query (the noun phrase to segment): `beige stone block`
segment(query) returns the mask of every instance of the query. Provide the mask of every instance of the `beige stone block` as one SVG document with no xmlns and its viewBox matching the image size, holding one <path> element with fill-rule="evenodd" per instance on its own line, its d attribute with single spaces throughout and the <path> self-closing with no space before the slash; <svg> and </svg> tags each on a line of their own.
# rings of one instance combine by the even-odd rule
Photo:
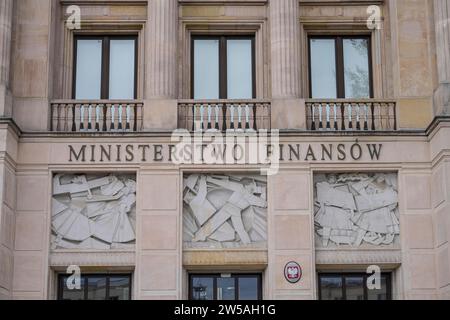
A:
<svg viewBox="0 0 450 320">
<path fill-rule="evenodd" d="M 16 218 L 15 239 L 15 250 L 42 250 L 44 246 L 43 240 L 49 238 L 44 236 L 50 234 L 46 229 L 46 214 L 17 214 Z"/>
<path fill-rule="evenodd" d="M 432 219 L 431 215 L 410 215 L 405 218 L 406 222 L 408 243 L 408 247 L 412 249 L 431 249 L 434 247 L 433 234 L 433 226 Z"/>
<path fill-rule="evenodd" d="M 37 292 L 43 289 L 45 278 L 44 280 L 43 263 L 44 256 L 43 252 L 16 252 L 14 256 L 14 268 L 13 287 L 14 291 L 22 291 Z"/>
<path fill-rule="evenodd" d="M 410 254 L 409 259 L 409 263 L 408 267 L 410 276 L 409 277 L 410 287 L 413 289 L 434 289 L 436 286 L 436 271 L 434 259 L 434 254 L 430 253 L 422 254 L 416 253 L 418 254 Z"/>
<path fill-rule="evenodd" d="M 144 216 L 141 218 L 142 223 L 141 232 L 141 248 L 144 250 L 172 250 L 177 248 L 178 238 L 178 230 L 177 217 L 173 215 L 169 216 Z"/>
<path fill-rule="evenodd" d="M 402 129 L 424 129 L 428 127 L 432 120 L 433 116 L 433 106 L 431 98 L 423 99 L 408 99 L 405 98 L 397 100 L 397 111 L 398 127 Z"/>
<path fill-rule="evenodd" d="M 278 250 L 287 250 L 308 249 L 312 247 L 310 232 L 312 228 L 309 216 L 304 215 L 302 216 L 275 216 L 275 248 Z"/>
<path fill-rule="evenodd" d="M 46 131 L 49 127 L 49 99 L 27 98 L 15 98 L 14 102 L 13 115 L 14 118 L 19 127 L 23 130 L 30 131 Z"/>
<path fill-rule="evenodd" d="M 5 167 L 4 174 L 4 200 L 5 204 L 9 206 L 11 209 L 15 209 L 16 191 L 16 181 L 15 174 L 9 169 Z"/>
<path fill-rule="evenodd" d="M 449 240 L 448 236 L 450 231 L 450 204 L 446 204 L 448 205 L 443 206 L 436 212 L 434 221 L 435 227 L 434 229 L 435 231 L 436 246 L 440 246 Z"/>
<path fill-rule="evenodd" d="M 306 113 L 305 100 L 299 99 L 273 99 L 271 106 L 271 113 L 272 129 L 306 129 Z"/>
<path fill-rule="evenodd" d="M 431 209 L 431 189 L 430 176 L 426 175 L 406 175 L 405 178 L 403 188 L 405 191 L 406 197 L 407 209 Z"/>
<path fill-rule="evenodd" d="M 301 254 L 296 255 L 275 255 L 274 258 L 275 268 L 274 281 L 275 289 L 280 290 L 290 290 L 291 292 L 310 290 L 312 287 L 313 272 L 311 269 L 311 255 Z M 287 282 L 284 275 L 284 269 L 287 263 L 292 261 L 296 262 L 301 266 L 302 270 L 302 278 L 298 283 L 294 284 Z"/>
<path fill-rule="evenodd" d="M 435 171 L 432 175 L 431 180 L 431 188 L 432 204 L 433 208 L 435 208 L 440 205 L 444 200 L 445 202 L 445 177 L 446 179 L 445 173 L 444 166 L 440 165 Z"/>
<path fill-rule="evenodd" d="M 438 287 L 441 288 L 450 285 L 450 264 L 449 251 L 449 247 L 448 245 L 437 250 L 437 271 Z"/>
<path fill-rule="evenodd" d="M 276 294 L 275 296 L 275 300 L 299 300 L 297 301 L 306 300 L 315 300 L 315 299 L 312 294 Z"/>
<path fill-rule="evenodd" d="M 8 248 L 13 249 L 14 243 L 14 213 L 5 205 L 3 205 L 2 213 L 1 211 L 0 214 L 0 219 L 1 217 L 0 226 L 0 245 L 2 244 Z"/>
<path fill-rule="evenodd" d="M 17 176 L 17 211 L 44 211 L 46 210 L 50 195 L 48 191 L 48 182 L 49 177 L 45 176 Z"/>
<path fill-rule="evenodd" d="M 171 290 L 176 290 L 177 288 L 178 271 L 181 266 L 178 265 L 177 259 L 177 255 L 161 254 L 143 254 L 140 259 L 140 263 L 139 270 L 140 270 L 139 279 L 141 283 L 141 290 L 146 291 Z"/>
<path fill-rule="evenodd" d="M 219 17 L 224 15 L 225 6 L 182 6 L 181 9 L 181 16 L 184 17 Z"/>
<path fill-rule="evenodd" d="M 45 298 L 41 292 L 14 292 L 13 295 L 13 300 L 45 300 Z"/>
<path fill-rule="evenodd" d="M 178 181 L 178 176 L 172 175 L 158 175 L 142 175 L 140 182 L 140 188 L 139 195 L 142 202 L 142 210 L 177 210 L 179 198 Z"/>
<path fill-rule="evenodd" d="M 309 202 L 310 180 L 308 174 L 290 174 L 285 172 L 278 174 L 272 178 L 272 184 L 269 188 L 273 194 L 274 204 L 274 208 L 277 210 L 305 210 L 309 209 Z M 283 190 L 283 193 L 278 191 Z"/>
<path fill-rule="evenodd" d="M 176 300 L 179 298 L 175 295 L 144 295 L 140 297 L 139 300 L 160 301 L 169 300 Z"/>
<path fill-rule="evenodd" d="M 145 100 L 144 105 L 144 123 L 143 125 L 145 130 L 155 131 L 160 130 L 173 130 L 177 129 L 178 123 L 178 104 L 177 100 L 161 100 L 154 99 L 150 100 Z"/>
<path fill-rule="evenodd" d="M 0 287 L 10 290 L 12 289 L 13 267 L 13 256 L 11 251 L 7 248 L 1 245 L 0 246 Z"/>
</svg>

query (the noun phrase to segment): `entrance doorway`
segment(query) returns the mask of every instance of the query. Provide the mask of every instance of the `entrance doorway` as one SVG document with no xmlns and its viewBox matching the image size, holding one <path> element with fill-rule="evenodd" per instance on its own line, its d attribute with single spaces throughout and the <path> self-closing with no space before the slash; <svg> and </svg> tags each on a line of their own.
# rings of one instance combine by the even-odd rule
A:
<svg viewBox="0 0 450 320">
<path fill-rule="evenodd" d="M 189 277 L 189 300 L 262 300 L 262 278 L 260 274 L 191 274 Z"/>
</svg>

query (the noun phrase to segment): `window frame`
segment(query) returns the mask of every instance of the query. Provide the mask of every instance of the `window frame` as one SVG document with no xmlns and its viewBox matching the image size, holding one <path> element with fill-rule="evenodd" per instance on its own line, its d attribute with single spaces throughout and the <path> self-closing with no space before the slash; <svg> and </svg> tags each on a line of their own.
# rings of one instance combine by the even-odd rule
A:
<svg viewBox="0 0 450 320">
<path fill-rule="evenodd" d="M 230 278 L 234 279 L 235 289 L 235 301 L 239 301 L 239 278 L 257 278 L 257 296 L 258 296 L 256 301 L 262 301 L 263 296 L 262 289 L 262 274 L 257 273 L 251 274 L 237 274 L 233 273 L 228 277 L 222 277 L 221 274 L 200 274 L 190 273 L 189 277 L 188 299 L 193 302 L 193 278 L 213 278 L 213 301 L 217 301 L 217 279 L 222 278 L 228 279 Z"/>
<path fill-rule="evenodd" d="M 256 59 L 255 38 L 255 34 L 245 34 L 241 35 L 191 35 L 191 69 L 190 71 L 191 75 L 190 79 L 191 83 L 191 99 L 194 99 L 195 95 L 195 40 L 219 40 L 219 100 L 223 100 L 228 99 L 228 89 L 227 50 L 227 40 L 251 40 L 252 74 L 252 99 L 256 99 Z"/>
<path fill-rule="evenodd" d="M 138 73 L 138 52 L 139 48 L 138 41 L 138 35 L 134 34 L 114 35 L 97 35 L 93 34 L 91 35 L 75 34 L 73 40 L 73 59 L 72 66 L 73 64 L 72 81 L 72 99 L 76 100 L 77 59 L 78 55 L 78 40 L 102 40 L 102 54 L 101 77 L 101 85 L 100 100 L 109 100 L 110 70 L 110 40 L 134 40 L 134 53 L 135 57 L 134 64 L 134 90 L 133 94 L 136 101 L 137 97 Z"/>
<path fill-rule="evenodd" d="M 367 40 L 368 46 L 368 58 L 369 80 L 369 94 L 370 92 L 369 100 L 374 98 L 373 60 L 372 53 L 372 36 L 367 34 L 355 35 L 319 35 L 311 34 L 307 36 L 308 66 L 309 95 L 312 99 L 312 83 L 311 44 L 311 40 L 316 39 L 323 39 L 334 40 L 335 44 L 335 56 L 336 78 L 336 89 L 337 99 L 346 99 L 345 84 L 345 61 L 343 44 L 343 40 L 352 39 L 363 39 Z"/>
<path fill-rule="evenodd" d="M 331 277 L 340 278 L 342 282 L 342 300 L 346 302 L 346 280 L 345 282 L 346 277 L 357 277 L 355 276 L 363 277 L 364 301 L 368 300 L 367 276 L 368 278 L 369 274 L 365 273 L 351 272 L 346 272 L 344 273 L 318 273 L 318 291 L 319 297 L 317 299 L 326 301 L 322 299 L 322 292 L 321 279 L 324 277 Z M 386 277 L 386 301 L 392 300 L 392 273 L 388 272 L 382 272 L 380 275 Z"/>
<path fill-rule="evenodd" d="M 82 282 L 83 288 L 83 301 L 89 301 L 88 296 L 88 279 L 95 277 L 104 277 L 106 281 L 105 288 L 105 293 L 106 299 L 103 301 L 109 301 L 110 285 L 110 277 L 119 277 L 128 278 L 130 286 L 129 287 L 129 291 L 128 300 L 132 300 L 132 291 L 133 285 L 132 281 L 133 279 L 131 273 L 112 273 L 108 274 L 102 273 L 91 273 L 89 274 L 83 274 L 81 275 L 83 283 Z M 57 278 L 58 283 L 57 286 L 58 290 L 57 295 L 57 300 L 63 300 L 63 296 L 64 288 L 63 278 L 69 276 L 68 274 L 60 273 Z"/>
</svg>

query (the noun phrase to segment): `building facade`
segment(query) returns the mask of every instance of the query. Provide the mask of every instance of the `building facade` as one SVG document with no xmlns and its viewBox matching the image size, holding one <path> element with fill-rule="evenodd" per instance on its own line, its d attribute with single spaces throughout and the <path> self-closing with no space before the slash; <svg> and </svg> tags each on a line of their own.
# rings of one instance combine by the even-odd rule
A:
<svg viewBox="0 0 450 320">
<path fill-rule="evenodd" d="M 450 0 L 307 0 L 0 0 L 0 299 L 449 299 L 450 293 Z M 374 289 L 365 284 L 374 274 Z"/>
</svg>

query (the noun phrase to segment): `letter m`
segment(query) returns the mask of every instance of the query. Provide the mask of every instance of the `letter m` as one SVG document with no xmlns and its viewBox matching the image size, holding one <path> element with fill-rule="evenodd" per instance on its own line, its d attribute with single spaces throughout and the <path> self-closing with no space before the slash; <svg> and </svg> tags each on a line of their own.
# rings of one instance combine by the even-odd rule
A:
<svg viewBox="0 0 450 320">
<path fill-rule="evenodd" d="M 74 157 L 76 161 L 80 161 L 80 157 L 82 162 L 86 161 L 85 160 L 85 155 L 86 145 L 85 145 L 83 146 L 82 146 L 78 154 L 77 154 L 72 146 L 69 146 L 70 150 L 70 157 L 69 161 L 72 162 L 73 162 L 73 157 Z"/>
</svg>

